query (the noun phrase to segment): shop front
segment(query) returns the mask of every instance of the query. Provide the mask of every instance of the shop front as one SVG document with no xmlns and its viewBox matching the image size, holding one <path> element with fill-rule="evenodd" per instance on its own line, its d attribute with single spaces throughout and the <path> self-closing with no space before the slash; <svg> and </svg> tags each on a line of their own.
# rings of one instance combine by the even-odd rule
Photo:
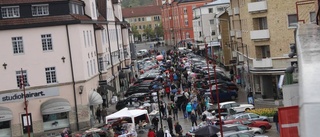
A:
<svg viewBox="0 0 320 137">
<path fill-rule="evenodd" d="M 0 137 L 7 137 L 11 136 L 11 121 L 13 117 L 12 112 L 9 108 L 3 107 L 0 106 Z"/>
<path fill-rule="evenodd" d="M 271 72 L 264 71 L 266 72 L 253 72 L 253 81 L 254 91 L 255 97 L 266 99 L 280 99 L 282 98 L 282 94 L 280 89 L 278 86 L 280 76 L 285 72 L 281 71 Z"/>
</svg>

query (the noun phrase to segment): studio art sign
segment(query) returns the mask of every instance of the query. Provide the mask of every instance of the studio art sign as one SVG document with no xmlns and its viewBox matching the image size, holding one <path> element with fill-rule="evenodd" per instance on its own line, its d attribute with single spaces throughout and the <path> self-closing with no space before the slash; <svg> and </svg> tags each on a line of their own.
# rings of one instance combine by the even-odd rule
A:
<svg viewBox="0 0 320 137">
<path fill-rule="evenodd" d="M 59 89 L 56 87 L 52 87 L 54 88 L 48 88 L 32 90 L 26 90 L 26 96 L 27 100 L 30 100 L 35 99 L 48 97 L 55 96 L 59 96 Z M 10 93 L 0 94 L 0 103 L 7 103 L 11 102 L 24 101 L 24 95 L 23 91 L 19 91 L 21 92 L 16 92 Z"/>
</svg>

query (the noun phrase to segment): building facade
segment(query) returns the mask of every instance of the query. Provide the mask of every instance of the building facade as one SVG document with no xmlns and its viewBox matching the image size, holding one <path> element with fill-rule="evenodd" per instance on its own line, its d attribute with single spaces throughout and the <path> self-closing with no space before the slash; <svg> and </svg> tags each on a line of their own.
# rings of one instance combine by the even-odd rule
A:
<svg viewBox="0 0 320 137">
<path fill-rule="evenodd" d="M 73 1 L 67 0 L 31 0 L 27 1 L 0 1 L 1 12 L 0 21 L 0 37 L 2 41 L 3 47 L 0 53 L 0 61 L 3 62 L 3 67 L 0 71 L 1 78 L 0 95 L 2 99 L 0 103 L 0 136 L 7 136 L 18 137 L 26 135 L 28 131 L 28 124 L 32 136 L 58 136 L 64 128 L 69 128 L 74 131 L 95 125 L 95 113 L 99 105 L 105 106 L 106 102 L 114 95 L 121 91 L 122 72 L 128 79 L 129 75 L 126 70 L 131 67 L 130 52 L 125 52 L 130 50 L 128 24 L 122 20 L 122 15 L 120 1 L 116 1 L 106 0 L 104 4 L 98 3 L 94 0 Z M 99 81 L 106 80 L 110 86 L 115 88 L 114 92 L 104 90 L 97 92 L 99 88 Z"/>
<path fill-rule="evenodd" d="M 161 25 L 161 6 L 157 5 L 151 5 L 149 6 L 136 7 L 128 8 L 124 8 L 122 9 L 123 15 L 125 20 L 130 23 L 130 26 L 134 27 L 138 31 L 140 36 L 136 37 L 135 36 L 135 41 L 147 41 L 149 40 L 148 37 L 152 38 L 146 34 L 145 30 L 148 28 L 149 28 L 152 30 Z M 158 33 L 157 35 L 156 33 L 154 38 L 159 37 Z"/>
<path fill-rule="evenodd" d="M 167 0 L 162 7 L 161 11 L 163 28 L 164 28 L 164 39 L 166 44 L 171 45 L 175 45 L 185 40 L 192 41 L 194 41 L 193 22 L 193 9 L 204 5 L 207 3 L 212 2 L 212 0 L 200 0 L 196 1 L 190 0 Z"/>
<path fill-rule="evenodd" d="M 276 99 L 281 98 L 282 94 L 281 90 L 277 86 L 281 75 L 284 75 L 284 71 L 292 62 L 296 61 L 296 58 L 289 58 L 288 54 L 290 51 L 290 46 L 294 45 L 295 41 L 294 36 L 294 31 L 298 22 L 304 21 L 305 22 L 313 22 L 313 18 L 315 17 L 315 7 L 312 5 L 301 5 L 297 4 L 297 0 L 292 1 L 292 0 L 279 1 L 275 0 L 256 0 L 258 1 L 244 0 L 240 1 L 236 0 L 231 0 L 231 6 L 228 12 L 230 16 L 231 29 L 230 33 L 231 39 L 227 44 L 231 47 L 237 57 L 233 56 L 237 63 L 234 64 L 234 70 L 237 72 L 240 83 L 246 88 L 246 91 L 254 92 L 256 97 L 268 98 L 272 98 Z M 297 5 L 298 5 L 299 10 L 303 10 L 304 12 L 297 14 Z"/>
</svg>

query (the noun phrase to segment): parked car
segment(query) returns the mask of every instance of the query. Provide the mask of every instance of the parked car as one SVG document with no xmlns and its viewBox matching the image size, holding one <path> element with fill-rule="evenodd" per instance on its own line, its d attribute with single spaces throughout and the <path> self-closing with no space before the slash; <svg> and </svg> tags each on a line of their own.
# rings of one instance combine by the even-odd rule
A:
<svg viewBox="0 0 320 137">
<path fill-rule="evenodd" d="M 218 88 L 219 94 L 219 100 L 220 102 L 227 101 L 235 100 L 238 96 L 237 92 L 233 91 L 228 91 L 227 89 L 223 88 L 218 87 L 220 88 Z M 217 101 L 216 89 L 213 88 L 212 90 L 212 94 L 214 102 L 218 102 Z M 210 89 L 209 89 L 205 90 L 205 91 L 204 95 L 207 96 L 211 97 Z M 199 90 L 202 91 L 204 90 Z"/>
<path fill-rule="evenodd" d="M 241 124 L 225 124 L 227 125 L 223 125 L 223 131 L 237 131 L 242 133 L 257 134 L 263 134 L 263 133 L 262 129 L 253 127 L 249 127 Z M 217 133 L 218 137 L 220 134 L 221 133 Z"/>
<path fill-rule="evenodd" d="M 253 113 L 238 113 L 240 114 L 236 114 L 228 117 L 227 119 L 247 119 L 253 121 L 268 121 L 269 123 L 269 118 L 265 116 L 261 116 Z"/>
<path fill-rule="evenodd" d="M 269 122 L 265 121 L 252 121 L 245 119 L 235 119 L 231 120 L 225 120 L 224 123 L 227 124 L 241 124 L 251 127 L 255 127 L 260 128 L 265 132 L 267 130 L 271 129 L 272 125 Z"/>
<path fill-rule="evenodd" d="M 224 137 L 269 137 L 265 135 L 257 135 L 248 133 L 236 132 L 230 131 L 228 132 L 224 132 Z M 220 137 L 219 135 L 218 137 Z"/>
<path fill-rule="evenodd" d="M 248 110 L 254 109 L 254 106 L 251 104 L 241 104 L 237 103 L 234 101 L 230 101 L 228 102 L 224 102 L 220 103 L 220 108 L 228 108 L 226 109 L 230 108 L 234 109 L 237 113 L 244 112 Z"/>
</svg>

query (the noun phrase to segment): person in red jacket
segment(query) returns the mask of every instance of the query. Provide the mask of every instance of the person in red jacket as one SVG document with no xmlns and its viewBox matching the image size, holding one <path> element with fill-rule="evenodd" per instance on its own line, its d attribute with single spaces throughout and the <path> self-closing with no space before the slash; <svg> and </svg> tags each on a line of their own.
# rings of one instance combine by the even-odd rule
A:
<svg viewBox="0 0 320 137">
<path fill-rule="evenodd" d="M 156 137 L 156 135 L 154 131 L 150 128 L 148 133 L 148 137 Z"/>
</svg>

